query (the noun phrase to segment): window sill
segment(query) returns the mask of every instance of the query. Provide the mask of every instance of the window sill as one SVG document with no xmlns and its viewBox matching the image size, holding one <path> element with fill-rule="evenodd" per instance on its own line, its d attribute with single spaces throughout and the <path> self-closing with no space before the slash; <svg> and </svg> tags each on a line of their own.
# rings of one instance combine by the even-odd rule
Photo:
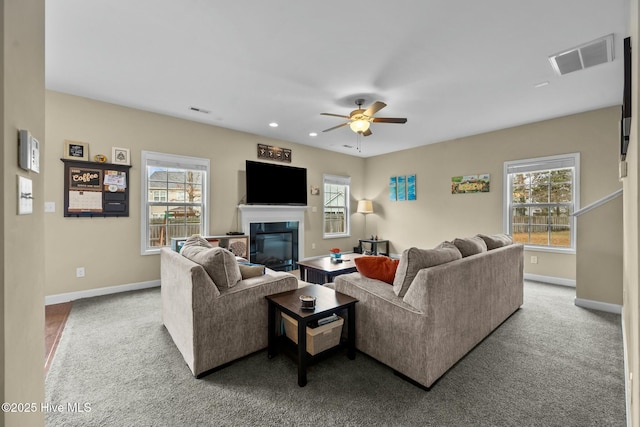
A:
<svg viewBox="0 0 640 427">
<path fill-rule="evenodd" d="M 528 251 L 540 252 L 555 253 L 571 255 L 575 255 L 577 251 L 573 248 L 561 248 L 547 247 L 531 245 L 525 245 L 525 250 Z"/>
<path fill-rule="evenodd" d="M 141 252 L 142 257 L 143 256 L 150 255 L 159 255 L 160 253 L 161 248 L 156 248 L 158 249 L 151 249 L 144 251 Z M 168 248 L 169 248 L 169 246 L 165 246 Z"/>
<path fill-rule="evenodd" d="M 323 235 L 323 239 L 331 239 L 344 238 L 348 238 L 352 236 L 349 234 L 334 234 L 332 235 Z"/>
</svg>

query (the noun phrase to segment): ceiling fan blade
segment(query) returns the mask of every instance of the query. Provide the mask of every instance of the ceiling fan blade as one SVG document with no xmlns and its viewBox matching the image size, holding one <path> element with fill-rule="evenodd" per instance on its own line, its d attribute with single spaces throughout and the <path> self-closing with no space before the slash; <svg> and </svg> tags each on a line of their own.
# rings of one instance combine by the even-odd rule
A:
<svg viewBox="0 0 640 427">
<path fill-rule="evenodd" d="M 366 137 L 366 136 L 370 136 L 372 133 L 371 129 L 367 129 L 366 131 L 361 134 Z"/>
<path fill-rule="evenodd" d="M 363 114 L 366 116 L 371 117 L 380 110 L 386 106 L 385 102 L 377 101 L 370 106 L 369 106 Z"/>
<path fill-rule="evenodd" d="M 404 118 L 373 118 L 373 122 L 384 123 L 406 123 L 408 119 Z"/>
<path fill-rule="evenodd" d="M 320 113 L 320 115 L 330 116 L 344 118 L 349 119 L 350 117 L 348 116 L 335 114 L 329 113 Z"/>
<path fill-rule="evenodd" d="M 323 130 L 322 132 L 327 132 L 347 125 L 351 122 L 346 122 L 339 125 Z"/>
</svg>

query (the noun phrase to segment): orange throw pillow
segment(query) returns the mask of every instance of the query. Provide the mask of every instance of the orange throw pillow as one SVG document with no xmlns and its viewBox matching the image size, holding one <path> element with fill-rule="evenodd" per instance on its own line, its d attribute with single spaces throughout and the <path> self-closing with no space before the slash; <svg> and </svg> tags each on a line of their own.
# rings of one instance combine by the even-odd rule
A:
<svg viewBox="0 0 640 427">
<path fill-rule="evenodd" d="M 393 285 L 395 274 L 400 260 L 394 260 L 385 256 L 363 256 L 361 257 L 355 258 L 356 269 L 364 276 L 372 279 L 376 279 Z"/>
</svg>

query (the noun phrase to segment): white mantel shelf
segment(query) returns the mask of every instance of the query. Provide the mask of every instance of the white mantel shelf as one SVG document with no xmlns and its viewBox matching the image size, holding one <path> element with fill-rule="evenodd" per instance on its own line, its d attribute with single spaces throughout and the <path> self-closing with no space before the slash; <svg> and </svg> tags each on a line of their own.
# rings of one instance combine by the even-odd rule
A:
<svg viewBox="0 0 640 427">
<path fill-rule="evenodd" d="M 304 222 L 305 216 L 308 206 L 276 205 L 249 205 L 244 204 L 238 205 L 241 215 L 242 232 L 246 235 L 250 235 L 250 224 L 260 222 L 298 222 L 298 260 L 304 259 L 304 233 L 305 227 Z"/>
</svg>

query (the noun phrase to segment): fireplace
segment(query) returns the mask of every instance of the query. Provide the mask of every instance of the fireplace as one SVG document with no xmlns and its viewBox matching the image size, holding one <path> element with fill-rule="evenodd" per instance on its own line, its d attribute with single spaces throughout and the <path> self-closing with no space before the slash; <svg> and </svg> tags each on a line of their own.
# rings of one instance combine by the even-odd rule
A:
<svg viewBox="0 0 640 427">
<path fill-rule="evenodd" d="M 279 271 L 290 271 L 297 268 L 298 254 L 298 222 L 254 222 L 250 224 L 250 261 L 256 263 L 264 265 L 269 268 Z"/>
<path fill-rule="evenodd" d="M 262 264 L 274 270 L 289 271 L 297 268 L 297 261 L 304 258 L 304 216 L 307 206 L 249 205 L 239 205 L 243 233 L 250 236 L 250 262 Z"/>
</svg>

